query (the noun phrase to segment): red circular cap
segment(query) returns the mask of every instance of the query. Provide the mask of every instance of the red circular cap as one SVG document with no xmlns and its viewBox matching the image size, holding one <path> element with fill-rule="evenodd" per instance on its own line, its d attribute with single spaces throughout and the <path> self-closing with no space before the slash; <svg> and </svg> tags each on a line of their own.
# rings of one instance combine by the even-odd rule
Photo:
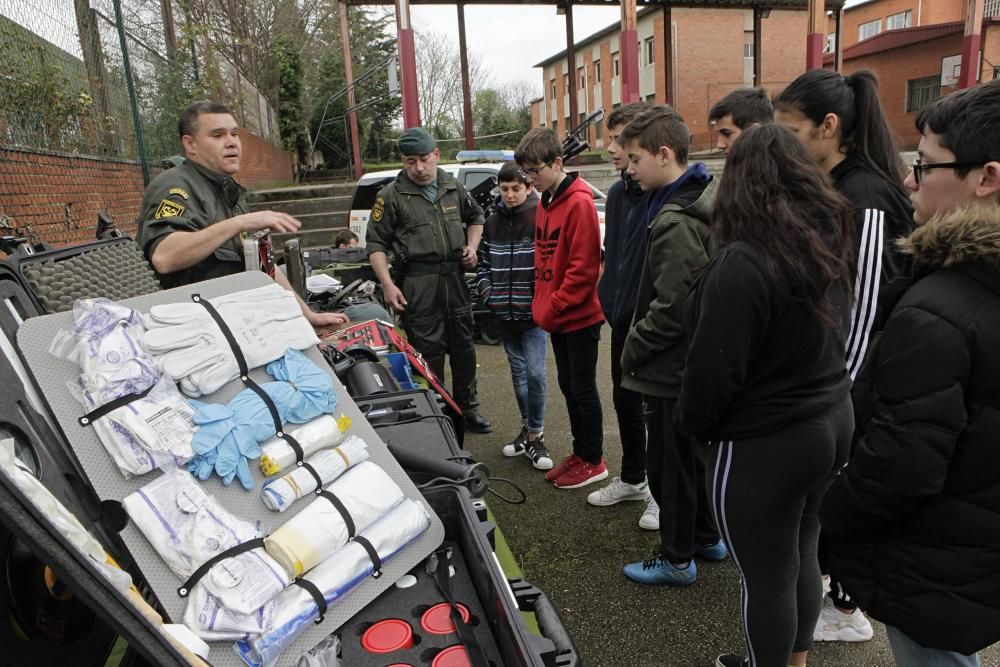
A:
<svg viewBox="0 0 1000 667">
<path fill-rule="evenodd" d="M 443 635 L 457 632 L 450 615 L 450 605 L 447 603 L 441 603 L 432 607 L 425 612 L 421 619 L 421 627 L 427 632 L 432 634 Z M 457 603 L 461 618 L 464 623 L 468 623 L 470 618 L 470 614 L 467 608 L 463 605 Z"/>
<path fill-rule="evenodd" d="M 377 622 L 373 625 L 363 634 L 361 642 L 364 649 L 372 653 L 387 653 L 413 647 L 413 635 L 411 626 L 406 621 L 399 619 L 388 619 Z"/>
<path fill-rule="evenodd" d="M 461 645 L 455 645 L 447 648 L 437 654 L 432 663 L 431 667 L 472 667 L 467 653 L 465 647 Z"/>
<path fill-rule="evenodd" d="M 386 666 L 389 667 L 412 667 L 411 665 L 404 663 L 395 663 L 391 665 Z"/>
</svg>

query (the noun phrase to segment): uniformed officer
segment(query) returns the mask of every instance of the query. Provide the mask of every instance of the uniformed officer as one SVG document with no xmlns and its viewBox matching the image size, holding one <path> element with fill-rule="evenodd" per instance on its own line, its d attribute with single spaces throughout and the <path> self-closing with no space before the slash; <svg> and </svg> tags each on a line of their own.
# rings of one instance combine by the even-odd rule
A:
<svg viewBox="0 0 1000 667">
<path fill-rule="evenodd" d="M 422 128 L 410 128 L 403 133 L 398 142 L 404 166 L 394 181 L 380 191 L 371 213 L 366 235 L 366 245 L 370 262 L 381 284 L 386 303 L 402 315 L 404 328 L 410 342 L 423 356 L 434 373 L 443 379 L 445 354 L 449 355 L 454 398 L 464 413 L 467 430 L 479 433 L 491 432 L 492 424 L 480 415 L 476 386 L 476 366 L 472 309 L 464 272 L 475 265 L 484 220 L 482 211 L 465 189 L 453 176 L 437 167 L 440 154 L 433 137 Z M 395 256 L 393 267 L 400 285 L 390 277 L 387 256 L 391 251 Z"/>
<path fill-rule="evenodd" d="M 181 115 L 178 123 L 180 138 L 186 159 L 181 165 L 165 171 L 151 181 L 146 190 L 138 223 L 137 243 L 156 272 L 163 287 L 170 288 L 245 271 L 241 238 L 243 234 L 265 229 L 280 233 L 297 231 L 302 223 L 287 214 L 271 210 L 248 212 L 246 189 L 233 179 L 240 166 L 241 144 L 238 126 L 231 112 L 222 104 L 206 101 L 192 103 Z M 346 316 L 340 313 L 315 313 L 299 298 L 304 314 L 315 327 L 346 322 Z M 282 271 L 275 271 L 275 280 L 285 288 L 291 289 Z"/>
</svg>

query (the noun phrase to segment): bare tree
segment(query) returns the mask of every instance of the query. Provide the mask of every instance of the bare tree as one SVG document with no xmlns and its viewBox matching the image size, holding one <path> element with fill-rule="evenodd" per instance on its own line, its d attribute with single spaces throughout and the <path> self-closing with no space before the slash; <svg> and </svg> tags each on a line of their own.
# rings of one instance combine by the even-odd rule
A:
<svg viewBox="0 0 1000 667">
<path fill-rule="evenodd" d="M 446 34 L 432 31 L 417 32 L 416 47 L 418 93 L 422 119 L 425 125 L 434 129 L 439 135 L 446 136 L 456 135 L 461 131 L 463 119 L 460 58 L 457 45 Z M 492 75 L 479 57 L 475 53 L 469 52 L 469 79 L 473 94 L 490 86 Z"/>
</svg>

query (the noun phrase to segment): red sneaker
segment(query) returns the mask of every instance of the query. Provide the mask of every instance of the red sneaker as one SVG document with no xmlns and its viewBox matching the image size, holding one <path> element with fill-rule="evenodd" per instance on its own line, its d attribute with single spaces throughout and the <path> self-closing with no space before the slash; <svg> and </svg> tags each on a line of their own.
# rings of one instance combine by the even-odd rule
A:
<svg viewBox="0 0 1000 667">
<path fill-rule="evenodd" d="M 560 476 L 565 473 L 570 469 L 578 465 L 584 461 L 574 453 L 564 459 L 556 466 L 547 472 L 545 476 L 546 480 L 550 481 L 554 481 Z"/>
<path fill-rule="evenodd" d="M 566 471 L 554 481 L 556 487 L 562 489 L 572 489 L 579 488 L 608 478 L 608 471 L 604 459 L 595 465 L 587 462 L 581 459 L 580 463 Z"/>
</svg>

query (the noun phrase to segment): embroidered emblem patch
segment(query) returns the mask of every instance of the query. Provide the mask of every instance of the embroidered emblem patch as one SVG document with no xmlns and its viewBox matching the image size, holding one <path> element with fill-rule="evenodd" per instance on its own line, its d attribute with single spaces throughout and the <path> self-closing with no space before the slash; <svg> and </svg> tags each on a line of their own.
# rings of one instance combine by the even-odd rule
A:
<svg viewBox="0 0 1000 667">
<path fill-rule="evenodd" d="M 180 188 L 173 188 L 169 190 L 169 195 L 177 195 L 181 197 L 186 200 L 189 199 L 189 194 L 184 190 Z"/>
<path fill-rule="evenodd" d="M 185 205 L 167 199 L 163 199 L 159 205 L 154 215 L 155 219 L 159 219 L 171 217 L 179 217 L 185 210 Z"/>
<path fill-rule="evenodd" d="M 384 200 L 382 197 L 378 197 L 375 202 L 372 211 L 372 219 L 376 222 L 380 222 L 382 218 L 384 211 Z"/>
</svg>

